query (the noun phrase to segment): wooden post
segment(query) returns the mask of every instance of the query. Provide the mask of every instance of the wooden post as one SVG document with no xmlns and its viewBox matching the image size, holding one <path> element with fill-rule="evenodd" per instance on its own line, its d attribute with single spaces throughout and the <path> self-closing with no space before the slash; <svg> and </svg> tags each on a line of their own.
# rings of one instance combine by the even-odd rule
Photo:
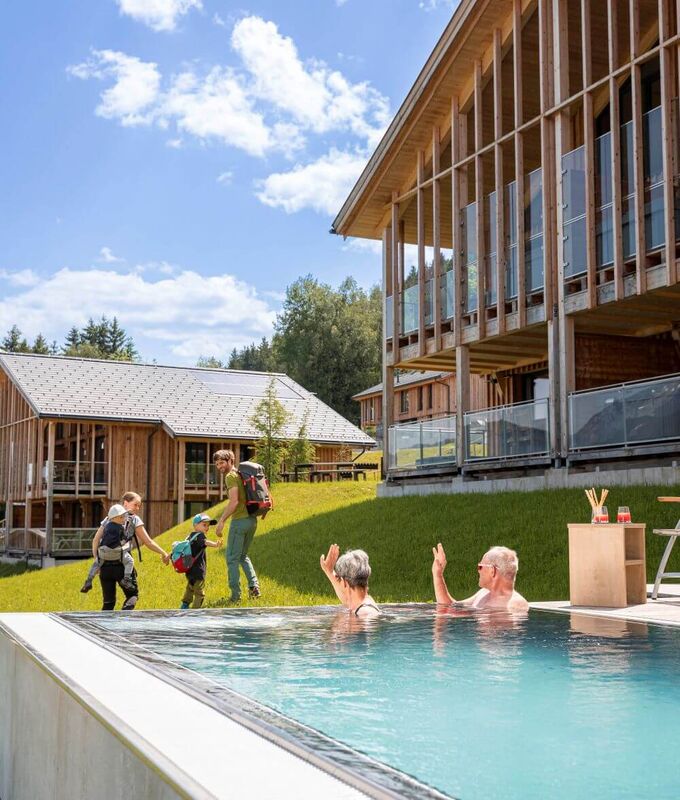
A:
<svg viewBox="0 0 680 800">
<path fill-rule="evenodd" d="M 53 520 L 54 504 L 53 497 L 55 442 L 55 423 L 51 420 L 48 424 L 48 439 L 47 472 L 46 507 L 46 553 L 51 556 L 53 545 Z"/>
<path fill-rule="evenodd" d="M 396 191 L 392 197 L 391 230 L 391 238 L 392 280 L 393 314 L 392 359 L 393 365 L 399 364 L 400 356 L 400 312 L 402 284 L 400 278 L 400 236 L 399 205 L 396 201 Z"/>
<path fill-rule="evenodd" d="M 560 387 L 560 420 L 561 454 L 566 457 L 569 451 L 569 427 L 568 422 L 569 418 L 568 395 L 575 390 L 575 345 L 574 322 L 573 316 L 564 315 L 561 321 L 559 341 Z"/>
<path fill-rule="evenodd" d="M 459 471 L 464 466 L 466 455 L 466 440 L 464 422 L 464 416 L 470 405 L 470 368 L 469 345 L 461 345 L 456 348 L 456 460 Z"/>
<path fill-rule="evenodd" d="M 435 351 L 440 351 L 442 346 L 441 335 L 441 251 L 441 189 L 439 179 L 435 178 L 432 185 L 433 235 L 433 304 Z M 433 127 L 432 150 L 433 175 L 436 176 L 440 170 L 440 131 L 438 127 Z"/>
<path fill-rule="evenodd" d="M 178 454 L 178 479 L 177 502 L 177 525 L 184 521 L 185 486 L 185 469 L 186 447 L 186 442 L 181 439 L 178 442 L 179 451 Z"/>
<path fill-rule="evenodd" d="M 620 300 L 624 297 L 623 274 L 623 249 L 621 221 L 622 215 L 621 165 L 620 152 L 620 133 L 621 129 L 620 120 L 619 87 L 618 80 L 611 75 L 609 80 L 610 98 L 610 117 L 611 139 L 612 173 L 613 180 L 612 187 L 612 210 L 614 223 L 613 230 L 614 279 L 615 300 Z M 609 69 L 612 74 L 618 65 L 618 4 L 621 0 L 608 0 Z"/>
<path fill-rule="evenodd" d="M 484 234 L 485 226 L 485 200 L 483 188 L 483 160 L 479 152 L 483 146 L 482 87 L 482 66 L 481 61 L 477 60 L 474 67 L 475 141 L 475 149 L 478 154 L 475 159 L 475 190 L 477 273 L 477 337 L 480 341 L 485 335 L 485 319 L 486 309 L 485 305 L 486 283 L 486 243 Z"/>
<path fill-rule="evenodd" d="M 501 29 L 495 28 L 493 36 L 494 123 L 494 137 L 496 141 L 494 148 L 494 162 L 495 172 L 494 177 L 496 200 L 496 239 L 495 243 L 496 257 L 496 302 L 497 330 L 499 335 L 505 332 L 505 239 L 504 228 L 505 222 L 503 172 L 503 146 L 497 142 L 502 138 L 502 52 Z"/>
<path fill-rule="evenodd" d="M 518 324 L 520 328 L 526 325 L 526 301 L 524 207 L 524 167 L 522 134 L 516 130 L 514 137 L 515 163 L 516 223 L 517 255 L 517 284 Z M 513 54 L 515 117 L 515 129 L 520 128 L 523 122 L 522 53 L 522 35 L 521 0 L 513 0 Z"/>
<path fill-rule="evenodd" d="M 461 341 L 461 334 L 462 316 L 461 312 L 462 292 L 462 283 L 460 217 L 460 208 L 461 200 L 460 195 L 459 170 L 454 167 L 452 171 L 452 241 L 454 300 L 454 343 L 456 347 Z M 461 148 L 460 137 L 460 120 L 458 98 L 453 96 L 451 106 L 452 159 L 454 165 L 460 158 Z"/>
<path fill-rule="evenodd" d="M 594 308 L 597 304 L 597 267 L 596 234 L 595 181 L 595 149 L 593 99 L 591 92 L 585 92 L 583 106 L 585 171 L 585 199 L 586 221 L 587 308 Z M 620 216 L 615 216 L 615 225 L 620 228 Z M 612 145 L 615 137 L 611 135 Z"/>
<path fill-rule="evenodd" d="M 417 248 L 418 270 L 418 351 L 422 357 L 426 352 L 425 329 L 425 224 L 424 189 L 422 185 L 424 178 L 424 152 L 420 149 L 417 154 Z"/>
<path fill-rule="evenodd" d="M 394 400 L 395 396 L 394 387 L 394 368 L 383 363 L 383 391 L 382 395 L 383 411 L 383 463 L 382 467 L 383 477 L 387 474 L 389 467 L 390 460 L 395 454 L 392 453 L 391 446 L 389 439 L 389 431 L 394 422 Z"/>
<path fill-rule="evenodd" d="M 80 493 L 80 442 L 81 426 L 79 422 L 76 425 L 76 451 L 75 478 L 75 496 L 78 497 Z"/>
<path fill-rule="evenodd" d="M 673 53 L 669 47 L 662 44 L 659 54 L 660 64 L 662 135 L 664 218 L 665 245 L 664 249 L 667 277 L 667 285 L 673 285 L 678 281 L 675 251 L 675 193 L 673 159 L 672 103 L 674 79 L 673 74 Z M 659 35 L 662 43 L 670 36 L 670 19 L 671 11 L 668 0 L 659 0 Z M 677 58 L 677 44 L 673 50 Z"/>
<path fill-rule="evenodd" d="M 91 422 L 90 431 L 91 435 L 90 446 L 90 495 L 94 497 L 95 468 L 95 457 L 96 453 L 95 449 L 96 437 L 96 424 Z"/>
<path fill-rule="evenodd" d="M 554 152 L 552 130 L 553 121 L 546 116 L 552 96 L 552 85 L 550 76 L 551 56 L 549 44 L 549 31 L 551 20 L 547 6 L 547 0 L 540 0 L 538 7 L 539 13 L 539 48 L 541 120 L 540 125 L 542 176 L 543 255 L 544 271 L 544 313 L 546 321 L 552 318 L 555 301 L 554 284 L 554 271 L 556 240 L 554 193 L 554 170 L 550 164 L 555 162 L 552 156 Z"/>
<path fill-rule="evenodd" d="M 387 310 L 386 306 L 387 290 L 391 282 L 392 288 L 393 305 L 395 300 L 393 260 L 393 242 L 392 229 L 390 225 L 383 230 L 383 258 L 382 262 L 383 280 L 383 318 L 385 322 L 383 326 L 382 359 L 383 397 L 383 453 L 382 474 L 385 478 L 390 456 L 390 447 L 388 431 L 393 414 L 388 415 L 385 410 L 388 406 L 389 398 L 393 396 L 393 368 L 388 365 L 387 358 L 387 343 L 386 330 Z M 393 335 L 393 354 L 395 339 Z M 391 385 L 391 393 L 388 384 L 389 380 Z"/>
<path fill-rule="evenodd" d="M 644 177 L 641 78 L 641 66 L 633 64 L 631 75 L 633 139 L 633 160 L 635 193 L 634 202 L 636 267 L 637 265 L 637 294 L 646 293 L 646 250 Z M 616 216 L 616 207 L 613 212 Z"/>
</svg>

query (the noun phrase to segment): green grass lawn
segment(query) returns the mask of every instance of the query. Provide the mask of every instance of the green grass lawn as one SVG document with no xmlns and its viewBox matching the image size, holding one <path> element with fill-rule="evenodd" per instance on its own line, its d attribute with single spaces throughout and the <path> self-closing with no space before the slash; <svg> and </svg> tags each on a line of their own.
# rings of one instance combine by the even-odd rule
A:
<svg viewBox="0 0 680 800">
<path fill-rule="evenodd" d="M 475 592 L 477 578 L 476 565 L 484 551 L 496 543 L 517 549 L 521 561 L 517 587 L 530 601 L 568 598 L 567 522 L 589 521 L 590 508 L 581 489 L 487 495 L 438 495 L 414 498 L 376 499 L 374 482 L 307 484 L 278 484 L 274 490 L 276 508 L 260 525 L 250 553 L 261 582 L 262 598 L 254 601 L 243 600 L 243 605 L 301 605 L 337 602 L 319 566 L 319 556 L 334 541 L 343 549 L 360 547 L 368 551 L 373 569 L 371 592 L 378 601 L 433 601 L 430 571 L 432 545 L 442 540 L 450 560 L 446 575 L 451 593 L 461 599 Z M 101 594 L 97 583 L 88 596 L 78 592 L 90 563 L 76 562 L 58 568 L 12 575 L 14 567 L 0 568 L 0 611 L 66 611 L 100 609 Z M 163 566 L 156 555 L 143 549 L 144 559 L 138 567 L 141 593 L 138 609 L 178 607 L 186 579 Z M 607 505 L 614 516 L 619 503 L 630 506 L 634 520 L 647 521 L 647 528 L 675 526 L 678 506 L 658 504 L 656 496 L 671 493 L 668 487 L 612 488 Z M 228 593 L 223 550 L 208 549 L 207 606 L 224 606 Z M 652 580 L 665 540 L 647 533 L 648 580 Z M 185 537 L 191 527 L 185 523 L 166 532 L 157 540 L 168 550 L 173 541 Z M 669 569 L 680 570 L 680 553 L 675 553 Z"/>
</svg>

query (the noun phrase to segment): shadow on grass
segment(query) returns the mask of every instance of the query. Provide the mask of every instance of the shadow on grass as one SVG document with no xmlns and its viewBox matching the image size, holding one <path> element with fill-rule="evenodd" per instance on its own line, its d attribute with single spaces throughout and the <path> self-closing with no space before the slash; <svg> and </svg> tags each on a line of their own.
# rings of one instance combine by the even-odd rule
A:
<svg viewBox="0 0 680 800">
<path fill-rule="evenodd" d="M 34 571 L 36 567 L 27 565 L 25 562 L 20 562 L 16 563 L 0 563 L 0 579 L 14 576 L 21 575 L 27 572 Z"/>
<path fill-rule="evenodd" d="M 250 551 L 258 572 L 301 592 L 333 595 L 319 564 L 319 556 L 335 541 L 341 549 L 362 548 L 368 552 L 372 567 L 371 594 L 383 602 L 434 600 L 431 579 L 432 546 L 441 540 L 449 557 L 446 577 L 451 594 L 461 600 L 477 591 L 477 562 L 488 548 L 499 543 L 517 550 L 521 564 L 516 588 L 531 601 L 569 598 L 567 523 L 589 521 L 590 510 L 582 489 L 487 495 L 443 495 L 368 500 L 258 535 Z M 674 526 L 675 514 L 656 502 L 656 496 L 668 492 L 667 487 L 614 487 L 609 494 L 609 508 L 614 517 L 618 504 L 631 506 L 634 520 L 652 520 L 648 523 L 647 547 L 648 581 L 653 578 L 665 543 L 651 533 L 651 527 Z M 672 559 L 680 562 L 680 552 Z"/>
</svg>

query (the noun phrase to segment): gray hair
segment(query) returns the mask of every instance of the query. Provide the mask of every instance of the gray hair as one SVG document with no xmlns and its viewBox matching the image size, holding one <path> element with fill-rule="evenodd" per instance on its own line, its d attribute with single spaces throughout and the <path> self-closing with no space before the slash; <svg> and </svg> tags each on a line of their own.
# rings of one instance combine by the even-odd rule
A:
<svg viewBox="0 0 680 800">
<path fill-rule="evenodd" d="M 352 588 L 359 587 L 367 587 L 369 578 L 371 573 L 368 556 L 364 550 L 350 550 L 338 558 L 334 571 L 339 578 L 345 579 Z"/>
<path fill-rule="evenodd" d="M 490 564 L 494 565 L 503 576 L 514 581 L 519 565 L 517 553 L 515 551 L 503 546 L 494 546 L 487 551 L 486 556 Z"/>
</svg>

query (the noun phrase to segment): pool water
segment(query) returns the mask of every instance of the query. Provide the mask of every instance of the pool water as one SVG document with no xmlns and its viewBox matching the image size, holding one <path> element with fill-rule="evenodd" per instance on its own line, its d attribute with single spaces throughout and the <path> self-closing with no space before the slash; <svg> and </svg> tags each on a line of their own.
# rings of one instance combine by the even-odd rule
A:
<svg viewBox="0 0 680 800">
<path fill-rule="evenodd" d="M 334 609 L 286 609 L 175 614 L 89 615 L 90 623 L 133 650 L 140 646 L 316 730 L 455 798 L 566 798 L 588 796 L 602 798 L 677 797 L 680 790 L 677 750 L 680 732 L 680 630 L 583 616 L 532 611 L 528 617 L 514 618 L 502 612 L 438 612 L 431 606 L 394 606 L 386 617 L 364 623 Z"/>
</svg>

